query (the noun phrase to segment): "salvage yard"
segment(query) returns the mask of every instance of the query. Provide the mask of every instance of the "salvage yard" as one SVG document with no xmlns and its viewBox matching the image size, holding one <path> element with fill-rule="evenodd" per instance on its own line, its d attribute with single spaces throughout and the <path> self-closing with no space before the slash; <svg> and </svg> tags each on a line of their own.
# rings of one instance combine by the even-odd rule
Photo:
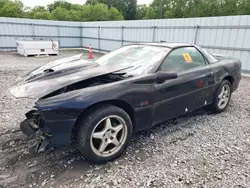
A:
<svg viewBox="0 0 250 188">
<path fill-rule="evenodd" d="M 13 52 L 0 52 L 0 149 L 0 187 L 106 187 L 210 187 L 250 187 L 250 78 L 243 77 L 239 88 L 233 95 L 229 107 L 223 114 L 213 114 L 206 110 L 200 110 L 191 114 L 171 120 L 152 129 L 135 134 L 126 153 L 116 160 L 103 165 L 93 165 L 82 158 L 79 152 L 73 149 L 61 149 L 40 154 L 34 153 L 35 138 L 28 138 L 20 131 L 18 123 L 24 118 L 24 114 L 32 107 L 35 101 L 28 99 L 15 99 L 7 90 L 16 80 L 22 74 L 55 59 L 79 54 L 80 51 L 62 51 L 60 56 L 36 57 L 22 57 Z"/>
</svg>

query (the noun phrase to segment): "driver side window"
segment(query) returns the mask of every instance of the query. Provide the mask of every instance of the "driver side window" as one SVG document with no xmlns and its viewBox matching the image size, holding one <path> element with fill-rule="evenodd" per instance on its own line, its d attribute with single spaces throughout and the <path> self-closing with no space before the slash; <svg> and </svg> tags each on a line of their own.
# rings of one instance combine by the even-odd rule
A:
<svg viewBox="0 0 250 188">
<path fill-rule="evenodd" d="M 196 48 L 192 47 L 182 47 L 184 48 L 179 48 L 174 50 L 166 57 L 164 61 L 160 67 L 160 70 L 165 71 L 170 71 L 177 72 L 177 73 L 182 71 L 196 67 L 205 65 L 205 61 L 203 56 L 202 55 Z"/>
</svg>

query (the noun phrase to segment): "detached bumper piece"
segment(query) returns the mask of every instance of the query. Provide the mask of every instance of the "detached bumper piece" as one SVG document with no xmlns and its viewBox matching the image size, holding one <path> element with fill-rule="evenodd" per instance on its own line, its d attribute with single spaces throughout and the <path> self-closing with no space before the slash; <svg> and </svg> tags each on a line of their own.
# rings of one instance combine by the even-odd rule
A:
<svg viewBox="0 0 250 188">
<path fill-rule="evenodd" d="M 50 145 L 51 147 L 51 136 L 44 134 L 46 133 L 41 133 L 41 134 L 38 138 L 38 142 L 36 148 L 36 152 L 39 153 L 45 152 L 49 147 Z"/>
<path fill-rule="evenodd" d="M 20 124 L 20 128 L 23 133 L 29 137 L 33 135 L 37 138 L 38 142 L 36 146 L 36 152 L 41 153 L 41 152 L 45 152 L 51 144 L 51 135 L 48 134 L 39 129 L 39 123 L 42 123 L 40 116 L 36 110 L 31 110 L 25 114 L 27 119 L 23 120 Z"/>
<path fill-rule="evenodd" d="M 28 136 L 30 136 L 34 134 L 38 131 L 39 127 L 38 126 L 40 120 L 40 116 L 37 111 L 38 110 L 32 110 L 30 111 L 25 114 L 26 117 L 27 118 L 20 123 L 20 128 L 22 132 Z"/>
<path fill-rule="evenodd" d="M 38 128 L 37 126 L 34 122 L 33 120 L 26 119 L 24 120 L 20 123 L 20 127 L 21 131 L 29 137 L 30 136 L 36 134 L 37 130 L 38 132 Z"/>
</svg>

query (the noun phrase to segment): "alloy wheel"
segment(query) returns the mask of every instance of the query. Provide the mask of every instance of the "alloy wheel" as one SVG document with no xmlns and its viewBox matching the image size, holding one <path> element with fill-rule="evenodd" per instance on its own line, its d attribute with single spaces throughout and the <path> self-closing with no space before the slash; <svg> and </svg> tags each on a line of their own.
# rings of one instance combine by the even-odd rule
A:
<svg viewBox="0 0 250 188">
<path fill-rule="evenodd" d="M 227 105 L 229 101 L 230 97 L 230 91 L 231 93 L 229 85 L 224 85 L 223 87 L 222 85 L 221 91 L 218 96 L 218 108 L 220 109 L 224 109 Z"/>
<path fill-rule="evenodd" d="M 99 156 L 103 157 L 107 157 L 111 156 L 115 154 L 119 151 L 126 141 L 128 133 L 127 127 L 124 119 L 118 116 L 114 115 L 110 116 L 107 116 L 97 123 L 92 132 L 90 139 L 91 148 L 94 153 Z"/>
</svg>

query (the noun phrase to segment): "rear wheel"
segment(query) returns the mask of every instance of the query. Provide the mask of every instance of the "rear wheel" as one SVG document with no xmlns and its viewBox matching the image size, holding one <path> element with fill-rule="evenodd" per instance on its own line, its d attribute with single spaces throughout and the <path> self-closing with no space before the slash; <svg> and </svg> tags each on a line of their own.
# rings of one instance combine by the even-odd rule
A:
<svg viewBox="0 0 250 188">
<path fill-rule="evenodd" d="M 230 101 L 231 97 L 231 83 L 227 80 L 223 80 L 214 95 L 213 102 L 211 106 L 212 111 L 218 113 L 223 112 L 227 107 Z"/>
<path fill-rule="evenodd" d="M 128 114 L 123 110 L 115 106 L 109 105 L 101 105 L 103 106 L 98 106 L 89 112 L 87 116 L 83 120 L 81 123 L 77 138 L 77 147 L 80 151 L 87 159 L 96 163 L 102 163 L 113 160 L 122 154 L 127 146 L 132 134 L 132 123 L 130 118 Z"/>
</svg>

